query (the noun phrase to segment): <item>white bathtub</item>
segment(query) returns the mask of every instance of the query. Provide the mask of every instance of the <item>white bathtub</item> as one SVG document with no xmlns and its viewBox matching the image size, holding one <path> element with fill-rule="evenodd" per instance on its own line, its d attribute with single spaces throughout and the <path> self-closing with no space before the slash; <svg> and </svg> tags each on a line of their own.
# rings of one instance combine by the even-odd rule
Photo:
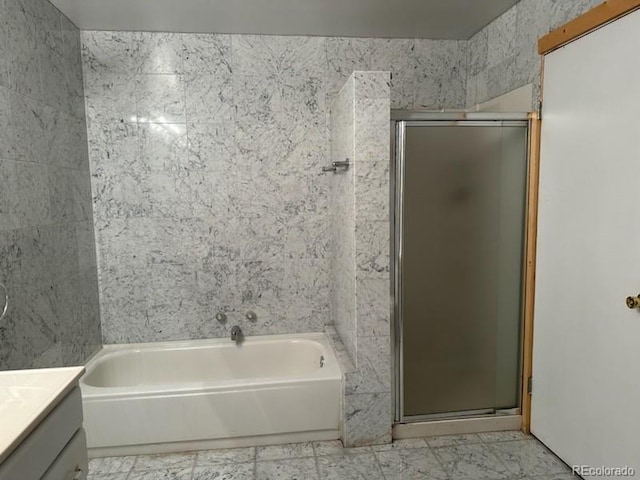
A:
<svg viewBox="0 0 640 480">
<path fill-rule="evenodd" d="M 86 435 L 91 456 L 117 455 L 270 444 L 339 438 L 342 376 L 337 360 L 326 336 L 321 333 L 247 337 L 238 345 L 229 339 L 220 339 L 121 345 L 108 345 L 87 363 L 87 371 L 81 380 Z"/>
</svg>

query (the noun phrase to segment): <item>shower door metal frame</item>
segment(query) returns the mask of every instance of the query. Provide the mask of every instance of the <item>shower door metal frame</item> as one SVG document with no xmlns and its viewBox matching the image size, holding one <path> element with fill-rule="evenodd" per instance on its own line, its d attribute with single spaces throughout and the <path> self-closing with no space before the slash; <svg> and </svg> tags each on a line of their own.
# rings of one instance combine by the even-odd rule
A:
<svg viewBox="0 0 640 480">
<path fill-rule="evenodd" d="M 402 304 L 401 300 L 402 282 L 402 241 L 403 235 L 405 150 L 406 134 L 406 127 L 417 126 L 433 127 L 450 126 L 466 127 L 489 126 L 495 127 L 508 126 L 527 127 L 527 145 L 531 145 L 531 113 L 449 112 L 429 112 L 405 110 L 391 110 L 391 176 L 390 203 L 391 220 L 390 224 L 391 234 L 391 267 L 392 283 L 391 287 L 392 305 L 392 372 L 394 411 L 394 423 L 409 423 L 436 420 L 493 416 L 497 414 L 494 410 L 480 410 L 434 414 L 405 416 L 403 409 L 404 405 L 402 319 Z M 525 283 L 527 247 L 525 243 L 523 250 L 521 327 L 524 322 Z M 526 230 L 528 223 L 527 198 L 525 200 L 524 238 L 526 243 Z M 528 147 L 526 160 L 528 173 L 532 154 Z M 526 197 L 530 194 L 527 186 Z M 520 395 L 520 408 L 523 401 Z M 522 342 L 526 341 L 521 333 Z M 520 385 L 518 391 L 522 390 Z"/>
</svg>

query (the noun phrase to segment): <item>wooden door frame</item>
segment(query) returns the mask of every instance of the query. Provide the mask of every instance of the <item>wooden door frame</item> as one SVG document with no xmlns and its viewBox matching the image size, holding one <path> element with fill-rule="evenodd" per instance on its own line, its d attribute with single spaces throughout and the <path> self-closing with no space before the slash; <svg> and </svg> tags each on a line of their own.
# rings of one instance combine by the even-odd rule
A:
<svg viewBox="0 0 640 480">
<path fill-rule="evenodd" d="M 536 250 L 537 239 L 538 205 L 540 135 L 541 121 L 537 113 L 531 113 L 529 117 L 529 158 L 527 176 L 526 216 L 526 234 L 524 270 L 523 321 L 522 346 L 521 410 L 522 421 L 521 430 L 526 433 L 530 432 L 531 401 L 530 382 L 532 375 L 534 303 L 535 290 Z"/>
<path fill-rule="evenodd" d="M 607 0 L 573 20 L 540 38 L 538 42 L 538 54 L 545 55 L 579 38 L 640 8 L 640 0 Z"/>
<path fill-rule="evenodd" d="M 533 352 L 535 282 L 538 210 L 541 119 L 538 114 L 530 114 L 529 162 L 527 182 L 527 212 L 523 306 L 522 377 L 521 405 L 522 423 L 521 428 L 523 432 L 530 433 L 531 410 L 531 401 L 530 380 L 533 376 L 532 366 Z M 543 98 L 544 56 L 640 8 L 640 0 L 608 0 L 542 37 L 538 41 L 538 53 L 543 56 L 541 64 L 541 100 Z"/>
</svg>

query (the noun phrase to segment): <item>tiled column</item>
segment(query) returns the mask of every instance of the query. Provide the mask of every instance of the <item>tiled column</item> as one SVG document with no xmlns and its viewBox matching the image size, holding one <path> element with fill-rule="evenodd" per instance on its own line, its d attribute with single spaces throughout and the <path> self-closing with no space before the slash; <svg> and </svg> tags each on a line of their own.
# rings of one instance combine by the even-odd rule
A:
<svg viewBox="0 0 640 480">
<path fill-rule="evenodd" d="M 331 277 L 332 321 L 351 360 L 356 361 L 356 302 L 355 287 L 356 283 L 355 264 L 355 183 L 354 170 L 352 168 L 332 175 L 331 182 L 331 216 L 332 236 Z M 352 75 L 342 88 L 333 103 L 331 111 L 331 161 L 344 161 L 347 157 L 353 162 L 354 152 L 354 79 Z"/>
<path fill-rule="evenodd" d="M 391 391 L 390 290 L 390 272 L 389 268 L 390 242 L 389 204 L 390 108 L 390 74 L 386 72 L 353 72 L 354 99 L 353 146 L 353 170 L 355 189 L 355 283 L 356 299 L 355 332 L 355 371 L 346 374 L 344 410 L 343 440 L 347 446 L 353 446 L 384 443 L 391 441 L 392 409 Z"/>
</svg>

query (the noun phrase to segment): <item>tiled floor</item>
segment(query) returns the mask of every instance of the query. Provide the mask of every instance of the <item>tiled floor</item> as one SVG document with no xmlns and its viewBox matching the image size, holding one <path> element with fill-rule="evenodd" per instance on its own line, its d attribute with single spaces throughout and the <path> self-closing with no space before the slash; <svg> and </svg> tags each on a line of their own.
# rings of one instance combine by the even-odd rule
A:
<svg viewBox="0 0 640 480">
<path fill-rule="evenodd" d="M 562 462 L 536 440 L 519 432 L 497 432 L 492 433 L 400 440 L 391 445 L 345 449 L 338 441 L 305 443 L 279 446 L 217 450 L 152 456 L 118 457 L 91 460 L 89 480 L 309 480 L 481 480 L 485 479 L 560 480 L 577 479 Z"/>
</svg>

